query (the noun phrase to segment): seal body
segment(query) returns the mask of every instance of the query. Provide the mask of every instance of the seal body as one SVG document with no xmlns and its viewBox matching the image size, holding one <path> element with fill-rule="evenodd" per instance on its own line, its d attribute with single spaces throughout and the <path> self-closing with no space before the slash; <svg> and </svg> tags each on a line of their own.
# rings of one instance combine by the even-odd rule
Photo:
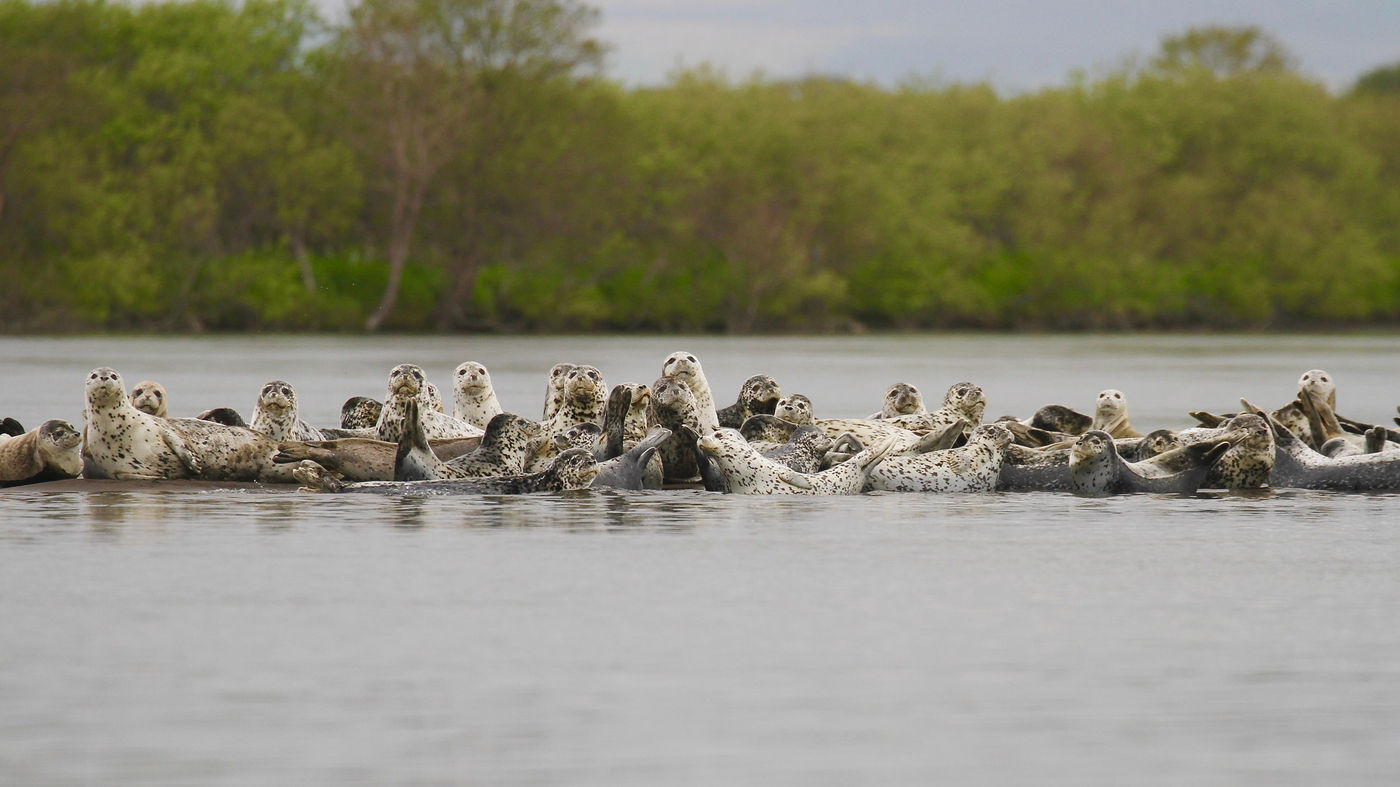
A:
<svg viewBox="0 0 1400 787">
<path fill-rule="evenodd" d="M 885 419 L 889 424 L 901 427 L 922 435 L 934 429 L 941 429 L 959 420 L 964 421 L 970 429 L 980 424 L 985 413 L 986 403 L 985 394 L 979 386 L 969 382 L 960 382 L 951 386 L 946 393 L 942 405 L 936 410 L 922 414 L 902 415 Z"/>
<path fill-rule="evenodd" d="M 547 375 L 547 384 L 544 402 L 542 421 L 547 422 L 551 421 L 563 403 L 565 395 L 565 381 L 569 372 L 576 367 L 571 363 L 558 363 L 551 368 Z"/>
<path fill-rule="evenodd" d="M 66 421 L 55 419 L 44 422 L 39 428 L 16 435 L 0 434 L 0 487 L 4 487 L 77 477 L 82 469 L 81 446 L 83 437 L 74 426 Z"/>
<path fill-rule="evenodd" d="M 663 377 L 673 377 L 685 382 L 692 392 L 695 399 L 702 433 L 712 431 L 720 426 L 714 398 L 699 361 L 694 355 L 686 352 L 674 352 L 664 361 L 661 373 Z"/>
<path fill-rule="evenodd" d="M 1268 424 L 1261 415 L 1241 414 L 1228 419 L 1215 429 L 1188 429 L 1177 432 L 1184 445 L 1223 439 L 1237 430 L 1243 430 L 1243 436 L 1235 438 L 1229 450 L 1212 465 L 1202 484 L 1202 488 L 1218 488 L 1230 490 L 1262 488 L 1268 484 L 1274 461 L 1274 441 Z"/>
<path fill-rule="evenodd" d="M 491 419 L 504 411 L 499 403 L 488 371 L 484 365 L 473 361 L 468 361 L 459 365 L 454 372 L 454 400 L 453 417 L 483 429 L 487 426 Z"/>
<path fill-rule="evenodd" d="M 648 487 L 648 467 L 656 451 L 662 443 L 671 436 L 670 430 L 657 426 L 650 434 L 622 454 L 599 464 L 598 474 L 590 484 L 595 488 L 609 488 L 629 490 L 640 490 Z"/>
<path fill-rule="evenodd" d="M 281 380 L 267 382 L 262 388 L 255 407 L 251 429 L 279 442 L 286 440 L 313 441 L 326 439 L 320 430 L 299 419 L 296 392 L 290 384 Z"/>
<path fill-rule="evenodd" d="M 349 398 L 341 407 L 341 428 L 347 430 L 374 430 L 380 418 L 383 405 L 378 401 L 364 396 L 356 396 Z"/>
<path fill-rule="evenodd" d="M 86 384 L 87 405 L 86 458 L 85 470 L 91 470 L 93 475 L 118 479 L 195 479 L 219 481 L 254 481 L 286 482 L 291 480 L 290 468 L 272 463 L 278 444 L 264 435 L 248 430 L 197 419 L 164 419 L 136 410 L 125 397 L 120 374 L 106 367 L 91 371 Z"/>
<path fill-rule="evenodd" d="M 889 442 L 877 448 L 863 450 L 847 461 L 829 470 L 814 474 L 803 474 L 763 456 L 734 429 L 720 429 L 698 438 L 697 447 L 714 461 L 723 476 L 730 492 L 740 494 L 785 495 L 847 495 L 861 493 L 870 471 L 885 455 L 889 448 Z"/>
<path fill-rule="evenodd" d="M 810 398 L 802 394 L 793 393 L 782 397 L 775 406 L 774 416 L 797 425 L 815 424 L 814 408 Z"/>
<path fill-rule="evenodd" d="M 1125 462 L 1118 453 L 1112 435 L 1104 430 L 1090 430 L 1080 437 L 1070 451 L 1069 470 L 1072 491 L 1079 494 L 1157 493 L 1192 494 L 1199 488 L 1211 466 L 1229 445 L 1223 440 L 1176 450 L 1180 453 L 1179 461 L 1172 465 L 1166 462 L 1133 464 Z"/>
<path fill-rule="evenodd" d="M 440 496 L 493 494 L 497 495 L 568 491 L 586 489 L 597 474 L 597 464 L 591 453 L 583 449 L 574 449 L 557 456 L 546 471 L 534 474 L 471 479 L 346 483 L 337 479 L 328 471 L 315 462 L 304 461 L 295 466 L 294 476 L 309 491 L 363 493 L 402 496 Z"/>
<path fill-rule="evenodd" d="M 652 427 L 661 426 L 673 433 L 658 449 L 657 455 L 661 457 L 664 483 L 692 483 L 700 478 L 699 466 L 696 462 L 694 440 L 701 428 L 696 400 L 687 383 L 678 378 L 661 377 L 652 384 L 647 423 Z"/>
<path fill-rule="evenodd" d="M 153 381 L 140 381 L 132 389 L 130 395 L 131 405 L 141 411 L 159 417 L 168 417 L 168 396 L 166 391 L 160 383 Z"/>
<path fill-rule="evenodd" d="M 867 491 L 927 492 L 990 492 L 996 489 L 1006 447 L 1012 443 L 1012 433 L 1002 425 L 990 424 L 977 427 L 971 433 L 965 446 L 910 456 L 888 456 L 872 469 L 866 487 Z"/>
<path fill-rule="evenodd" d="M 1268 481 L 1270 487 L 1346 491 L 1372 491 L 1400 489 L 1400 453 L 1392 452 L 1362 454 L 1336 458 L 1327 457 L 1315 451 L 1271 414 L 1262 411 L 1247 402 L 1243 402 L 1245 408 L 1267 420 L 1274 441 L 1275 455 Z"/>
</svg>

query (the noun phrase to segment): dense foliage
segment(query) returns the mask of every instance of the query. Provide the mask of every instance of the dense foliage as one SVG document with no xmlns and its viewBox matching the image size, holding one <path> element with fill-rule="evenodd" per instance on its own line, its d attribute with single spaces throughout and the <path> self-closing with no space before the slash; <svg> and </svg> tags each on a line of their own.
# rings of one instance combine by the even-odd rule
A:
<svg viewBox="0 0 1400 787">
<path fill-rule="evenodd" d="M 0 330 L 364 330 L 634 330 L 714 331 L 987 328 L 1252 327 L 1361 324 L 1400 321 L 1400 97 L 1395 66 L 1378 68 L 1341 97 L 1302 77 L 1281 45 L 1254 29 L 1197 29 L 1167 40 L 1156 58 L 1036 93 L 1003 97 L 987 86 L 912 82 L 895 89 L 832 79 L 732 81 L 703 67 L 675 74 L 663 88 L 625 89 L 600 77 L 603 47 L 589 36 L 596 13 L 569 0 L 361 0 L 341 26 L 326 26 L 302 0 L 117 4 L 91 0 L 0 0 Z"/>
</svg>

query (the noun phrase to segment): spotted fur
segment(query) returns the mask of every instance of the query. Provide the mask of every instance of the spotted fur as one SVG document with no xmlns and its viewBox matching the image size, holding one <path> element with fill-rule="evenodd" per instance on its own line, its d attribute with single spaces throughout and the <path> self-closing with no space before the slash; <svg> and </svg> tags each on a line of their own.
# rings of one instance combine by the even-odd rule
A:
<svg viewBox="0 0 1400 787">
<path fill-rule="evenodd" d="M 403 496 L 443 496 L 493 494 L 497 495 L 568 491 L 586 489 L 598 473 L 598 463 L 586 449 L 573 449 L 556 457 L 545 471 L 533 474 L 467 479 L 408 481 L 377 481 L 346 484 L 316 462 L 304 461 L 295 466 L 293 473 L 306 491 L 362 493 Z"/>
<path fill-rule="evenodd" d="M 1003 461 L 1005 448 L 1012 443 L 1012 434 L 1006 427 L 996 424 L 978 426 L 970 433 L 967 443 L 961 447 L 924 453 L 913 456 L 888 456 L 873 469 L 866 487 L 867 491 L 988 492 L 995 490 Z"/>
<path fill-rule="evenodd" d="M 730 428 L 739 428 L 750 417 L 757 414 L 773 414 L 782 393 L 778 384 L 771 376 L 760 374 L 751 377 L 744 382 L 735 403 L 717 411 L 718 425 Z"/>
<path fill-rule="evenodd" d="M 418 401 L 424 428 L 429 439 L 477 438 L 482 436 L 483 430 L 473 425 L 450 417 L 432 408 L 426 393 L 426 376 L 421 368 L 413 364 L 400 364 L 390 371 L 384 404 L 373 435 L 375 439 L 397 444 L 410 426 L 407 417 L 407 406 L 410 401 Z"/>
<path fill-rule="evenodd" d="M 699 449 L 712 459 L 723 476 L 729 491 L 738 494 L 785 495 L 799 494 L 812 495 L 847 495 L 861 492 L 873 467 L 884 457 L 890 447 L 889 441 L 873 449 L 867 449 L 832 469 L 813 474 L 800 473 L 761 454 L 736 430 L 723 428 L 700 437 L 697 443 Z"/>
<path fill-rule="evenodd" d="M 921 392 L 911 384 L 899 382 L 890 386 L 885 392 L 881 411 L 869 417 L 873 419 L 882 419 L 893 418 L 905 415 L 919 415 L 927 412 Z"/>
<path fill-rule="evenodd" d="M 504 412 L 498 400 L 488 371 L 484 365 L 473 361 L 468 361 L 459 365 L 454 372 L 454 408 L 452 414 L 454 418 L 484 429 L 493 417 Z"/>
<path fill-rule="evenodd" d="M 275 380 L 265 384 L 259 394 L 250 428 L 277 441 L 292 440 L 310 441 L 326 439 L 320 430 L 299 419 L 297 397 L 294 388 L 285 381 Z"/>
</svg>

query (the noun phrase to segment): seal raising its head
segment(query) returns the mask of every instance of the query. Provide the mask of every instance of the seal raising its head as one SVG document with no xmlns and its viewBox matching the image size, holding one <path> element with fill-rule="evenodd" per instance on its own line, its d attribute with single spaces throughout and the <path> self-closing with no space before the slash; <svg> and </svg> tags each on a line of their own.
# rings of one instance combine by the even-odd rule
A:
<svg viewBox="0 0 1400 787">
<path fill-rule="evenodd" d="M 663 362 L 662 377 L 674 377 L 683 381 L 689 386 L 695 398 L 701 427 L 703 431 L 711 431 L 720 427 L 717 411 L 712 393 L 699 362 L 693 354 L 682 352 L 674 352 Z"/>
<path fill-rule="evenodd" d="M 1126 401 L 1121 391 L 1110 389 L 1102 392 L 1098 395 L 1094 419 L 1090 430 L 1101 430 L 1109 433 L 1115 438 L 1139 438 L 1144 436 L 1131 426 L 1128 419 Z"/>
<path fill-rule="evenodd" d="M 904 415 L 917 415 L 927 412 L 922 395 L 916 387 L 907 383 L 899 382 L 890 386 L 885 393 L 881 412 L 873 417 L 885 419 L 892 418 Z"/>
<path fill-rule="evenodd" d="M 143 381 L 136 384 L 132 389 L 130 395 L 131 404 L 138 410 L 159 417 L 168 417 L 168 400 L 166 391 L 160 383 L 153 381 Z"/>
<path fill-rule="evenodd" d="M 781 398 L 777 403 L 773 415 L 778 418 L 799 425 L 809 425 L 814 424 L 814 409 L 811 401 L 807 396 L 800 394 L 790 394 Z"/>
<path fill-rule="evenodd" d="M 77 477 L 82 469 L 80 451 L 82 436 L 69 422 L 55 419 L 47 421 L 38 428 L 15 436 L 7 434 L 0 435 L 0 487 Z M 8 423 L 18 424 L 7 419 Z"/>
<path fill-rule="evenodd" d="M 459 365 L 454 372 L 454 404 L 453 417 L 484 429 L 493 417 L 503 412 L 493 388 L 489 373 L 484 365 L 473 361 L 468 361 Z"/>
<path fill-rule="evenodd" d="M 571 363 L 558 363 L 551 368 L 547 376 L 547 386 L 542 419 L 546 423 L 552 420 L 560 407 L 562 406 L 565 395 L 565 381 L 568 374 L 576 366 Z"/>
<path fill-rule="evenodd" d="M 387 384 L 386 397 L 379 420 L 375 428 L 375 439 L 388 442 L 398 443 L 409 427 L 407 416 L 407 404 L 410 400 L 420 402 L 420 415 L 427 438 L 434 439 L 468 438 L 481 437 L 484 431 L 473 425 L 447 416 L 433 408 L 426 394 L 426 376 L 421 368 L 413 364 L 400 364 L 391 370 Z"/>
<path fill-rule="evenodd" d="M 280 379 L 265 383 L 259 394 L 250 428 L 280 442 L 286 440 L 324 440 L 322 432 L 299 419 L 296 393 L 290 384 Z"/>
</svg>

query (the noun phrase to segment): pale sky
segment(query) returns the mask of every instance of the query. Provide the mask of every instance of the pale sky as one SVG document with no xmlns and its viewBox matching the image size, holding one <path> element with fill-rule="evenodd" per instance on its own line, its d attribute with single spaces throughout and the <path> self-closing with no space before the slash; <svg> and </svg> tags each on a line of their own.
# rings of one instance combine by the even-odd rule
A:
<svg viewBox="0 0 1400 787">
<path fill-rule="evenodd" d="M 1295 56 L 1303 73 L 1335 90 L 1344 90 L 1363 72 L 1400 61 L 1400 0 L 584 0 L 602 12 L 596 36 L 612 47 L 606 74 L 630 86 L 662 84 L 676 67 L 709 63 L 737 81 L 759 72 L 772 79 L 818 74 L 840 76 L 892 86 L 910 75 L 950 83 L 986 81 L 1006 93 L 1064 84 L 1072 70 L 1094 73 L 1120 64 L 1125 57 L 1155 54 L 1163 37 L 1208 24 L 1257 26 L 1279 39 Z M 332 18 L 342 18 L 347 0 L 316 0 Z"/>
<path fill-rule="evenodd" d="M 1154 54 L 1163 36 L 1205 24 L 1256 25 L 1280 40 L 1297 58 L 1301 72 L 1335 89 L 1346 89 L 1362 72 L 1400 60 L 1400 0 L 958 0 L 591 0 L 603 15 L 596 36 L 613 46 L 607 74 L 629 85 L 659 84 L 678 65 L 693 66 L 707 61 L 737 80 L 760 70 L 771 79 L 816 74 L 875 81 L 890 87 L 911 74 L 951 82 L 987 81 L 1005 92 L 1063 84 L 1071 71 L 1111 68 L 1130 55 Z"/>
</svg>

